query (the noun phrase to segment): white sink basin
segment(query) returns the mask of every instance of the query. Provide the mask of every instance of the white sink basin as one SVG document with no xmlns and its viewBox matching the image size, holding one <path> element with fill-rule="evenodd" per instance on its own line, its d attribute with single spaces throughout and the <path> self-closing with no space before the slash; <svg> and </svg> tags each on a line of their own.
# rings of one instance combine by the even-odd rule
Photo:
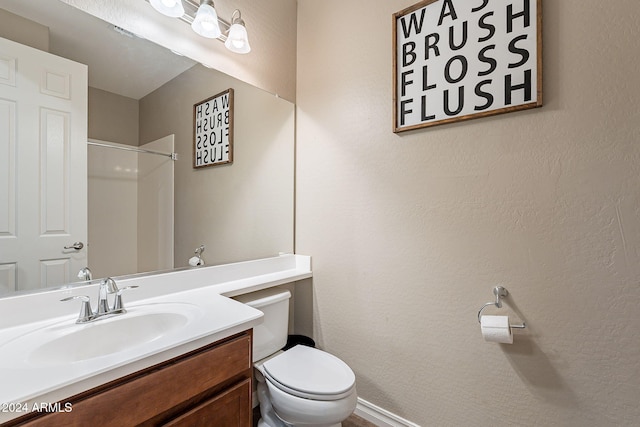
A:
<svg viewBox="0 0 640 427">
<path fill-rule="evenodd" d="M 76 324 L 77 313 L 42 319 L 0 330 L 0 402 L 54 402 L 197 349 L 260 324 L 263 315 L 260 311 L 218 294 L 214 287 L 202 287 L 125 303 L 126 313 L 84 324 Z M 44 300 L 56 305 L 67 293 L 62 293 Z M 0 424 L 12 417 L 0 412 Z"/>
<path fill-rule="evenodd" d="M 127 309 L 127 313 L 121 314 L 84 324 L 77 324 L 68 320 L 34 330 L 1 346 L 0 350 L 21 353 L 27 363 L 34 365 L 56 365 L 82 362 L 101 357 L 107 357 L 114 354 L 148 344 L 161 338 L 179 333 L 202 314 L 202 309 L 195 305 L 186 303 L 158 303 L 133 306 Z"/>
</svg>

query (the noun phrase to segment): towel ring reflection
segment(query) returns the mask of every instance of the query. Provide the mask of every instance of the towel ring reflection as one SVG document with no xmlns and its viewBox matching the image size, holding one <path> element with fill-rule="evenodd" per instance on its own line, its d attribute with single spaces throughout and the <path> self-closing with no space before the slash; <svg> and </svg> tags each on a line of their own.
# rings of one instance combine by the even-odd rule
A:
<svg viewBox="0 0 640 427">
<path fill-rule="evenodd" d="M 493 290 L 495 297 L 495 301 L 486 303 L 482 306 L 478 312 L 478 322 L 481 323 L 481 318 L 482 312 L 486 307 L 490 306 L 494 306 L 498 308 L 502 308 L 502 298 L 508 297 L 508 293 L 507 289 L 501 286 L 496 286 Z M 510 325 L 511 328 L 522 329 L 526 328 L 526 324 L 524 322 L 519 325 Z"/>
</svg>

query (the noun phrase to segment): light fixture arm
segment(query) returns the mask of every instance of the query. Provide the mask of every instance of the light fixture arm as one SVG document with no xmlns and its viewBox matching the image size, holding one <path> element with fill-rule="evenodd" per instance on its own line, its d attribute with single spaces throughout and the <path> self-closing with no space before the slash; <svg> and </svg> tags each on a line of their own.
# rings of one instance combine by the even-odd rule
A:
<svg viewBox="0 0 640 427">
<path fill-rule="evenodd" d="M 231 17 L 231 24 L 238 23 L 242 23 L 240 24 L 245 25 L 244 22 L 241 17 L 241 13 L 239 9 L 235 9 Z"/>
</svg>

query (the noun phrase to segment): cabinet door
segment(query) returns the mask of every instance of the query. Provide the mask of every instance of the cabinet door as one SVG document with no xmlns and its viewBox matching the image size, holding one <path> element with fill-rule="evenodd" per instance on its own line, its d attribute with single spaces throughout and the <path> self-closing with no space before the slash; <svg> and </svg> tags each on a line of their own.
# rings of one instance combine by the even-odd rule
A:
<svg viewBox="0 0 640 427">
<path fill-rule="evenodd" d="M 188 412 L 164 425 L 167 427 L 251 427 L 251 379 L 246 380 L 202 403 Z"/>
</svg>

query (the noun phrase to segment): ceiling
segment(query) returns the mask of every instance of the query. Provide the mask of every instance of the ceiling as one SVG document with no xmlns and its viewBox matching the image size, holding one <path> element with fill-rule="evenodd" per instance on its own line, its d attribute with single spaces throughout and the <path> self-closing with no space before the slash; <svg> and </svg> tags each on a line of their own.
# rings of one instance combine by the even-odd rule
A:
<svg viewBox="0 0 640 427">
<path fill-rule="evenodd" d="M 124 34 L 115 30 L 113 25 L 108 23 L 57 0 L 0 0 L 0 8 L 34 21 L 48 27 L 50 35 L 50 52 L 88 65 L 89 71 L 89 86 L 135 99 L 140 99 L 193 66 L 196 62 L 175 54 L 153 43 L 130 34 Z"/>
</svg>

